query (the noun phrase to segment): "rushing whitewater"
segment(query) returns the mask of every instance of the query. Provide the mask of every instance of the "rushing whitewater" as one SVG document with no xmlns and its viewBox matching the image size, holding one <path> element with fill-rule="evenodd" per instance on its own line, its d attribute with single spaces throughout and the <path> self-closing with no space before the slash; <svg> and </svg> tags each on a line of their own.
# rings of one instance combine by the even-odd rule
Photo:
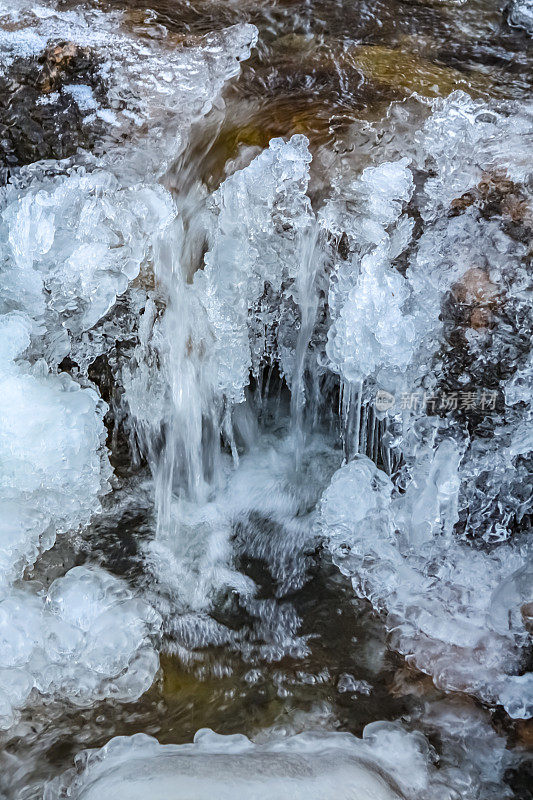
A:
<svg viewBox="0 0 533 800">
<path fill-rule="evenodd" d="M 411 40 L 405 37 L 391 50 L 373 44 L 376 103 L 372 114 L 352 115 L 352 83 L 370 56 L 360 42 L 346 41 L 340 51 L 326 33 L 309 78 L 298 73 L 315 36 L 304 13 L 301 31 L 280 45 L 279 21 L 263 8 L 251 15 L 227 8 L 216 25 L 179 27 L 158 13 L 20 3 L 0 7 L 0 89 L 31 109 L 0 114 L 2 138 L 0 337 L 0 727 L 5 738 L 0 787 L 6 798 L 235 797 L 468 798 L 511 798 L 509 779 L 522 755 L 506 748 L 506 734 L 519 741 L 533 713 L 531 637 L 533 631 L 532 484 L 531 238 L 533 230 L 531 147 L 533 108 L 518 94 L 509 100 L 476 71 L 477 92 L 441 90 L 442 73 L 399 95 L 390 89 L 390 62 Z M 307 112 L 292 108 L 290 135 L 250 122 L 239 141 L 230 114 L 246 104 L 239 94 L 268 92 L 275 79 L 261 60 L 270 46 L 297 52 L 299 67 L 280 65 L 300 89 L 321 93 L 321 81 L 331 81 L 345 105 L 329 117 L 325 140 L 304 126 Z M 163 695 L 173 670 L 194 671 L 196 682 L 232 679 L 221 704 L 228 719 L 242 686 L 254 687 L 269 713 L 231 737 L 200 729 L 195 739 L 173 719 L 162 735 Z M 335 630 L 344 606 L 380 627 L 382 643 L 370 657 L 355 633 L 347 633 L 349 661 L 321 663 L 318 625 Z M 529 3 L 513 3 L 498 18 L 513 46 L 531 29 Z M 88 729 L 72 740 L 79 753 L 73 771 L 63 747 L 76 713 Z M 309 612 L 310 596 L 322 586 L 337 597 L 332 606 Z M 306 686 L 306 711 L 299 716 L 294 684 Z M 410 701 L 380 709 L 379 691 Z M 342 715 L 349 705 L 365 712 L 352 727 Z M 465 9 L 461 36 L 472 36 L 475 25 Z M 383 667 L 386 649 L 393 650 L 394 678 Z M 319 692 L 332 684 L 335 701 Z M 414 684 L 429 675 L 417 698 Z"/>
</svg>

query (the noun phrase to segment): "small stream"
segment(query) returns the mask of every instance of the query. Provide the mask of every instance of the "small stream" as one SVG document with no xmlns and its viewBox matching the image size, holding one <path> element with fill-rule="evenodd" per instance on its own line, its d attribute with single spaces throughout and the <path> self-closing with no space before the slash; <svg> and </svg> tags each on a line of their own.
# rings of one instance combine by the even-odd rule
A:
<svg viewBox="0 0 533 800">
<path fill-rule="evenodd" d="M 488 0 L 198 0 L 26 2 L 0 2 L 0 390 L 0 800 L 240 798 L 351 798 L 355 800 L 527 800 L 532 797 L 533 651 L 531 265 L 533 218 L 532 144 L 533 12 L 529 0 L 499 3 Z"/>
</svg>

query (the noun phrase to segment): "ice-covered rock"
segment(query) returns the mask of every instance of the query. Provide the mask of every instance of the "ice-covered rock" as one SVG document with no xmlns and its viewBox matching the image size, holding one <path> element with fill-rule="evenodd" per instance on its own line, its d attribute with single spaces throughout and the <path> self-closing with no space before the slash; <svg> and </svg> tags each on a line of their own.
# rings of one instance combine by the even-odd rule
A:
<svg viewBox="0 0 533 800">
<path fill-rule="evenodd" d="M 161 619 L 147 603 L 137 597 L 125 583 L 99 567 L 74 567 L 65 576 L 55 580 L 45 595 L 13 588 L 0 602 L 0 728 L 7 728 L 14 722 L 17 710 L 24 706 L 32 689 L 44 697 L 68 701 L 78 706 L 87 706 L 104 697 L 111 697 L 119 701 L 135 700 L 150 687 L 159 665 L 158 653 L 155 647 Z"/>
<path fill-rule="evenodd" d="M 511 24 L 524 29 L 529 35 L 533 35 L 533 4 L 532 0 L 512 0 L 508 9 L 508 18 Z"/>
<path fill-rule="evenodd" d="M 322 500 L 320 525 L 334 559 L 342 572 L 351 577 L 357 593 L 370 599 L 374 606 L 383 611 L 395 647 L 435 680 L 442 688 L 476 693 L 489 702 L 503 704 L 512 716 L 531 716 L 529 678 L 519 676 L 522 646 L 528 640 L 524 624 L 518 620 L 520 604 L 524 602 L 527 581 L 522 580 L 522 595 L 513 602 L 511 593 L 507 607 L 498 612 L 501 623 L 491 621 L 495 593 L 503 599 L 509 594 L 499 589 L 501 577 L 521 568 L 522 554 L 510 548 L 500 548 L 491 554 L 454 542 L 453 527 L 457 519 L 457 498 L 460 482 L 458 469 L 460 454 L 452 440 L 443 440 L 428 463 L 420 462 L 405 493 L 396 493 L 390 479 L 365 456 L 358 456 L 336 473 Z M 506 616 L 513 609 L 516 626 L 509 628 Z"/>
<path fill-rule="evenodd" d="M 405 270 L 380 254 L 403 224 L 400 204 L 383 225 L 382 207 L 375 205 L 363 230 L 360 221 L 366 212 L 339 197 L 326 206 L 324 217 L 337 235 L 348 233 L 351 256 L 338 261 L 329 295 L 333 321 L 326 346 L 333 370 L 359 386 L 343 394 L 343 405 L 349 407 L 356 441 L 392 478 L 366 458 L 357 458 L 337 472 L 322 501 L 322 527 L 337 564 L 352 579 L 356 590 L 384 612 L 393 645 L 444 688 L 471 692 L 494 704 L 501 703 L 513 718 L 532 715 L 531 672 L 526 672 L 530 637 L 527 627 L 531 588 L 527 581 L 531 552 L 527 534 L 533 493 L 530 475 L 531 441 L 530 360 L 531 305 L 528 299 L 528 238 L 531 227 L 531 196 L 526 142 L 533 128 L 529 109 L 513 104 L 488 104 L 458 93 L 436 102 L 416 141 L 412 164 L 418 171 L 418 189 L 411 202 L 421 212 L 423 227 L 404 255 Z M 368 439 L 365 382 L 392 392 L 380 413 L 386 416 L 385 448 L 375 450 L 376 428 Z M 367 230 L 377 231 L 377 246 L 358 260 L 359 248 L 368 246 Z M 487 401 L 491 394 L 508 400 L 505 409 Z M 386 448 L 391 443 L 397 454 L 394 471 Z M 371 274 L 364 259 L 370 259 L 375 271 Z"/>
<path fill-rule="evenodd" d="M 448 211 L 453 200 L 461 196 L 479 183 L 484 173 L 505 169 L 508 177 L 519 182 L 526 180 L 530 170 L 528 151 L 524 144 L 532 126 L 532 110 L 530 106 L 510 103 L 489 104 L 481 100 L 473 100 L 465 92 L 455 91 L 447 97 L 433 101 L 431 114 L 417 137 L 418 151 L 415 158 L 420 167 L 435 171 L 424 183 L 425 202 L 421 204 L 421 212 L 425 220 L 434 219 Z"/>
<path fill-rule="evenodd" d="M 0 460 L 3 468 L 0 486 L 0 591 L 4 592 L 10 580 L 20 575 L 24 566 L 33 562 L 40 550 L 51 547 L 57 535 L 85 524 L 98 507 L 100 493 L 105 490 L 110 469 L 105 450 L 105 430 L 102 420 L 106 407 L 92 389 L 83 389 L 66 374 L 52 375 L 42 361 L 32 365 L 14 361 L 29 344 L 32 324 L 24 315 L 13 312 L 0 317 L 0 336 L 3 344 L 0 359 L 0 385 L 3 399 L 0 429 Z"/>
<path fill-rule="evenodd" d="M 109 160 L 114 166 L 120 165 L 122 173 L 142 175 L 161 174 L 186 141 L 186 133 L 191 122 L 208 111 L 227 80 L 238 73 L 240 61 L 248 56 L 257 38 L 256 26 L 244 24 L 206 35 L 196 47 L 184 47 L 176 44 L 162 25 L 159 39 L 136 36 L 129 32 L 123 14 L 91 8 L 60 10 L 51 4 L 35 4 L 20 0 L 3 10 L 4 25 L 0 25 L 0 72 L 8 72 L 16 58 L 32 59 L 41 54 L 48 45 L 60 42 L 84 48 L 91 53 L 104 96 L 96 108 L 85 92 L 81 108 L 89 125 L 96 117 L 105 124 L 98 150 L 114 150 Z M 174 116 L 179 107 L 179 125 L 168 126 L 169 118 Z M 81 100 L 81 82 L 73 92 Z M 131 148 L 131 137 L 137 138 L 137 150 Z"/>
<path fill-rule="evenodd" d="M 141 734 L 113 739 L 99 751 L 87 751 L 77 757 L 77 767 L 45 787 L 45 800 L 58 800 L 66 793 L 75 800 L 91 800 L 112 794 L 117 798 L 144 798 L 172 800 L 193 796 L 197 798 L 257 798 L 263 800 L 289 795 L 295 798 L 344 798 L 352 800 L 392 800 L 420 797 L 452 797 L 448 789 L 436 777 L 430 761 L 427 744 L 422 736 L 405 732 L 398 726 L 386 723 L 374 723 L 366 726 L 362 740 L 345 733 L 304 733 L 283 739 L 275 738 L 255 744 L 243 735 L 221 736 L 207 729 L 199 730 L 192 744 L 160 745 L 155 739 Z"/>
</svg>

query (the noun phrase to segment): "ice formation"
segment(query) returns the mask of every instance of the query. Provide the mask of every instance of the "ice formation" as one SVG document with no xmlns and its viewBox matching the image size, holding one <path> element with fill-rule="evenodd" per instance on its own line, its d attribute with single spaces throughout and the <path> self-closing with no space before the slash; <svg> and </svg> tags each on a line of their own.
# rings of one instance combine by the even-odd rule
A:
<svg viewBox="0 0 533 800">
<path fill-rule="evenodd" d="M 360 208 L 356 215 L 337 216 L 339 201 L 331 201 L 322 214 L 324 223 L 338 233 L 346 233 L 355 246 L 355 251 L 351 259 L 339 265 L 331 285 L 328 300 L 332 321 L 328 334 L 327 353 L 331 367 L 349 384 L 356 384 L 373 374 L 377 367 L 405 367 L 411 359 L 415 340 L 415 331 L 410 319 L 403 309 L 409 295 L 405 279 L 390 267 L 390 263 L 404 250 L 410 239 L 412 224 L 407 218 L 401 216 L 402 205 L 410 199 L 413 189 L 412 177 L 406 159 L 399 161 L 365 169 L 357 182 L 344 192 L 343 201 Z"/>
<path fill-rule="evenodd" d="M 528 113 L 516 108 L 492 108 L 458 93 L 436 103 L 419 137 L 418 168 L 431 169 L 420 196 L 425 228 L 415 245 L 410 245 L 405 277 L 393 272 L 401 312 L 396 318 L 378 304 L 385 288 L 379 278 L 365 284 L 365 263 L 361 263 L 356 292 L 343 315 L 349 322 L 343 339 L 337 338 L 338 323 L 330 331 L 327 349 L 336 370 L 351 368 L 351 379 L 373 378 L 369 385 L 390 390 L 385 440 L 394 444 L 402 462 L 393 480 L 363 455 L 340 469 L 324 494 L 321 522 L 334 556 L 342 571 L 351 576 L 357 591 L 385 612 L 394 645 L 442 687 L 476 693 L 488 702 L 502 704 L 513 718 L 532 716 L 532 673 L 523 672 L 530 640 L 524 609 L 531 600 L 530 561 L 527 527 L 532 488 L 527 463 L 532 441 L 525 433 L 531 422 L 530 398 L 524 390 L 529 378 L 527 328 L 531 321 L 526 293 L 528 253 L 517 230 L 530 230 L 530 202 L 522 140 L 532 128 Z M 371 338 L 384 326 L 396 345 L 390 352 Z M 489 386 L 493 395 L 499 391 L 508 398 L 505 413 L 488 404 Z M 482 404 L 476 415 L 460 419 L 460 401 Z M 452 303 L 461 302 L 461 317 L 447 317 Z M 448 337 L 463 335 L 464 344 L 446 348 Z M 390 464 L 383 451 L 375 460 L 386 469 Z M 359 344 L 367 329 L 372 335 L 363 348 Z M 516 345 L 509 347 L 509 332 L 514 331 Z M 393 369 L 403 373 L 401 381 L 395 380 Z M 388 260 L 380 269 L 392 272 Z"/>
<path fill-rule="evenodd" d="M 294 798 L 349 798 L 353 800 L 394 800 L 401 798 L 442 798 L 454 796 L 446 784 L 446 776 L 439 778 L 431 764 L 427 743 L 421 735 L 409 733 L 390 723 L 375 723 L 366 726 L 362 740 L 345 733 L 304 733 L 285 738 L 275 738 L 255 744 L 243 735 L 221 736 L 207 729 L 199 730 L 192 744 L 176 745 L 161 745 L 154 739 L 143 734 L 115 738 L 99 751 L 87 751 L 77 757 L 77 767 L 46 787 L 44 800 L 57 800 L 66 793 L 77 800 L 89 800 L 113 793 L 117 798 L 160 798 L 211 797 L 214 791 L 219 798 L 272 798 L 289 793 Z"/>
<path fill-rule="evenodd" d="M 531 494 L 527 482 L 529 404 L 527 398 L 527 342 L 519 327 L 528 324 L 526 250 L 520 230 L 531 226 L 523 139 L 532 126 L 528 110 L 509 105 L 488 105 L 459 93 L 435 102 L 407 157 L 366 167 L 358 178 L 340 186 L 315 217 L 306 194 L 309 157 L 305 139 L 275 140 L 250 165 L 228 177 L 197 217 L 208 244 L 202 266 L 188 283 L 181 261 L 162 246 L 158 263 L 162 280 L 173 287 L 164 314 L 147 304 L 137 357 L 140 368 L 126 376 L 127 398 L 148 443 L 156 442 L 152 461 L 160 490 L 163 540 L 189 542 L 186 505 L 172 507 L 171 495 L 209 499 L 222 432 L 238 461 L 238 415 L 253 414 L 245 398 L 250 372 L 260 383 L 264 365 L 276 363 L 289 388 L 295 390 L 298 338 L 290 329 L 310 328 L 303 338 L 309 380 L 328 371 L 339 376 L 346 456 L 365 451 L 379 466 L 359 458 L 343 467 L 324 496 L 321 527 L 342 569 L 387 617 L 395 645 L 442 686 L 475 693 L 490 703 L 502 703 L 513 717 L 530 716 L 530 675 L 523 674 L 528 636 L 521 608 L 528 605 L 527 539 L 514 529 L 526 523 Z M 490 440 L 478 430 L 479 415 L 461 422 L 458 397 L 484 395 L 486 378 L 503 384 L 510 401 L 506 418 L 495 412 L 483 423 L 496 433 Z M 214 569 L 202 569 L 201 594 L 206 601 L 215 586 L 237 579 L 225 570 L 230 556 L 226 537 Z M 376 391 L 384 391 L 391 404 L 377 416 L 372 406 Z M 347 241 L 347 256 L 333 255 L 328 239 Z M 470 361 L 446 343 L 460 334 Z M 424 225 L 416 234 L 409 204 L 415 203 Z M 178 228 L 174 253 L 183 253 L 183 231 Z M 492 359 L 498 359 L 501 378 L 489 373 Z M 154 405 L 147 387 L 161 381 Z M 316 285 L 328 287 L 319 302 Z M 302 324 L 306 302 L 311 323 Z M 515 330 L 514 347 L 509 346 L 509 330 Z M 413 170 L 420 174 L 415 194 Z M 454 302 L 463 316 L 454 318 Z"/>
<path fill-rule="evenodd" d="M 524 29 L 529 35 L 533 35 L 533 3 L 529 0 L 513 0 L 510 4 L 508 14 L 509 21 L 513 25 Z"/>
<path fill-rule="evenodd" d="M 65 576 L 54 580 L 45 595 L 16 588 L 0 601 L 0 728 L 8 728 L 16 717 L 16 711 L 24 705 L 34 688 L 40 695 L 54 699 L 66 699 L 77 706 L 88 706 L 100 698 L 110 697 L 123 701 L 135 700 L 150 687 L 159 665 L 158 653 L 155 648 L 160 622 L 157 613 L 122 581 L 100 568 L 83 566 L 71 569 Z"/>
<path fill-rule="evenodd" d="M 1 75 L 7 79 L 18 59 L 33 60 L 61 41 L 83 48 L 94 67 L 94 84 L 66 81 L 35 101 L 49 109 L 62 98 L 95 130 L 93 151 L 9 169 L 10 181 L 1 191 L 0 412 L 0 728 L 10 728 L 28 702 L 66 701 L 84 708 L 103 698 L 134 700 L 149 688 L 157 671 L 162 612 L 169 648 L 186 658 L 196 646 L 224 645 L 270 661 L 307 656 L 310 646 L 290 596 L 307 582 L 314 550 L 325 541 L 338 567 L 385 618 L 392 645 L 444 689 L 471 693 L 518 719 L 532 716 L 533 687 L 528 666 L 533 602 L 528 521 L 531 513 L 531 395 L 529 239 L 533 225 L 529 154 L 524 142 L 532 130 L 531 107 L 475 100 L 459 92 L 430 104 L 414 99 L 389 111 L 406 120 L 416 101 L 420 129 L 405 142 L 402 125 L 368 158 L 346 162 L 331 190 L 309 195 L 311 153 L 305 136 L 273 140 L 250 164 L 230 174 L 212 194 L 180 166 L 180 191 L 170 194 L 169 166 L 183 155 L 192 124 L 209 111 L 257 39 L 254 25 L 238 25 L 183 44 L 161 25 L 158 40 L 130 31 L 124 15 L 87 9 L 66 11 L 21 2 L 0 8 Z M 384 723 L 367 728 L 363 740 L 339 734 L 304 735 L 258 743 L 203 731 L 192 745 L 161 745 L 148 737 L 120 738 L 78 760 L 79 769 L 47 787 L 45 798 L 123 796 L 270 796 L 288 793 L 298 796 L 455 798 L 454 767 L 434 771 L 425 739 Z M 47 588 L 24 578 L 41 553 L 90 522 L 111 482 L 105 415 L 124 428 L 153 472 L 157 518 L 156 538 L 143 548 L 145 574 L 135 588 L 97 566 L 74 567 Z M 503 741 L 475 727 L 476 747 L 498 754 L 497 766 L 476 763 L 469 774 L 501 780 Z M 209 615 L 221 598 L 239 605 L 250 626 L 236 632 Z M 434 726 L 463 748 L 470 717 L 448 711 Z M 117 390 L 108 406 L 88 379 L 96 359 L 104 360 Z M 238 565 L 247 558 L 267 564 L 272 599 Z M 514 2 L 507 13 L 510 24 L 530 30 L 530 3 Z M 340 410 L 342 447 L 312 427 L 330 421 Z M 367 695 L 371 687 L 345 672 L 338 691 Z M 275 420 L 275 434 L 258 433 L 260 415 Z M 497 392 L 497 405 L 479 407 L 477 396 Z M 268 403 L 271 375 L 279 385 L 278 405 Z"/>
<path fill-rule="evenodd" d="M 132 280 L 153 265 L 160 234 L 172 224 L 177 212 L 170 193 L 157 182 L 167 163 L 183 149 L 190 124 L 210 108 L 227 79 L 239 71 L 239 61 L 248 55 L 257 35 L 254 26 L 244 25 L 210 35 L 194 48 L 168 47 L 131 36 L 122 25 L 122 15 L 89 10 L 60 12 L 53 7 L 20 3 L 1 8 L 2 73 L 8 76 L 17 59 L 32 59 L 60 40 L 75 53 L 80 46 L 94 59 L 105 100 L 86 84 L 67 84 L 59 90 L 72 98 L 89 123 L 94 113 L 107 123 L 107 133 L 91 153 L 81 152 L 63 161 L 40 162 L 12 170 L 10 182 L 1 190 L 0 231 L 2 240 L 0 310 L 1 339 L 0 378 L 3 400 L 0 430 L 0 457 L 3 472 L 0 487 L 0 600 L 2 620 L 2 726 L 9 726 L 33 688 L 46 695 L 85 705 L 107 695 L 120 700 L 135 699 L 150 686 L 159 664 L 153 641 L 159 624 L 157 615 L 118 579 L 99 568 L 76 568 L 54 582 L 46 598 L 23 582 L 13 589 L 12 582 L 62 535 L 78 530 L 99 510 L 101 496 L 109 490 L 111 475 L 104 422 L 108 407 L 88 381 L 87 370 L 95 358 L 107 354 L 126 331 L 107 316 L 119 296 L 138 313 Z M 61 370 L 64 360 L 76 365 L 72 376 Z M 179 107 L 179 126 L 167 123 Z M 70 618 L 68 606 L 80 616 Z"/>
<path fill-rule="evenodd" d="M 452 538 L 453 525 L 457 518 L 458 460 L 454 444 L 448 440 L 441 443 L 432 463 L 422 466 L 405 496 L 394 496 L 391 480 L 365 456 L 358 456 L 336 474 L 324 496 L 321 519 L 334 559 L 344 573 L 352 577 L 357 592 L 369 598 L 376 607 L 385 612 L 394 645 L 420 668 L 433 675 L 437 684 L 447 689 L 475 692 L 489 702 L 503 704 L 512 717 L 530 716 L 531 677 L 508 674 L 520 667 L 520 642 L 525 643 L 527 633 L 494 626 L 489 616 L 502 573 L 521 569 L 521 554 L 507 551 L 490 555 L 455 545 Z M 525 602 L 519 593 L 503 603 Z"/>
<path fill-rule="evenodd" d="M 150 255 L 151 240 L 172 220 L 174 211 L 170 196 L 160 187 L 140 184 L 124 188 L 114 174 L 101 170 L 89 172 L 83 168 L 21 190 L 14 187 L 6 189 L 1 217 L 5 238 L 3 304 L 8 310 L 15 309 L 29 313 L 38 325 L 36 332 L 42 338 L 38 345 L 49 362 L 57 363 L 72 352 L 72 339 L 75 343 L 105 315 L 139 272 L 141 266 Z"/>
<path fill-rule="evenodd" d="M 30 343 L 31 322 L 22 315 L 13 312 L 0 318 L 0 328 L 3 344 L 0 380 L 3 400 L 0 451 L 3 473 L 0 495 L 1 516 L 0 591 L 5 592 L 9 582 L 20 575 L 25 565 L 34 561 L 40 550 L 51 547 L 57 535 L 86 523 L 95 510 L 101 492 L 111 471 L 104 451 L 105 431 L 102 420 L 105 407 L 93 389 L 83 389 L 67 375 L 52 375 L 43 361 L 37 362 L 32 366 L 27 362 L 16 363 L 15 360 Z"/>
<path fill-rule="evenodd" d="M 314 221 L 306 191 L 309 178 L 310 155 L 307 138 L 296 134 L 289 142 L 273 138 L 268 148 L 246 168 L 229 177 L 213 197 L 214 210 L 217 215 L 216 228 L 205 259 L 204 269 L 195 274 L 195 285 L 206 311 L 214 334 L 215 360 L 217 365 L 216 390 L 225 396 L 230 403 L 242 402 L 252 366 L 257 367 L 263 356 L 263 351 L 252 353 L 249 340 L 248 323 L 249 313 L 262 299 L 267 283 L 271 292 L 280 295 L 283 283 L 295 279 L 300 262 L 303 239 Z M 270 334 L 266 320 L 264 337 Z"/>
<path fill-rule="evenodd" d="M 237 454 L 231 425 L 232 407 L 243 404 L 251 370 L 258 380 L 264 361 L 281 353 L 276 338 L 279 321 L 275 306 L 283 301 L 285 286 L 293 284 L 301 263 L 301 250 L 315 223 L 306 192 L 310 157 L 304 136 L 295 136 L 288 143 L 277 139 L 247 167 L 226 179 L 200 217 L 208 247 L 202 266 L 188 285 L 186 268 L 179 255 L 193 234 L 178 224 L 171 237 L 161 244 L 157 262 L 158 278 L 168 290 L 165 314 L 159 315 L 153 302 L 147 304 L 141 328 L 141 340 L 132 364 L 126 366 L 124 380 L 129 408 L 148 452 L 157 481 L 159 528 L 168 532 L 170 522 L 168 500 L 181 483 L 196 497 L 207 497 L 206 474 L 216 472 L 220 432 L 232 442 L 233 454 Z M 261 307 L 266 295 L 274 299 L 271 312 Z M 257 314 L 258 324 L 251 323 L 251 313 Z M 154 385 L 160 386 L 156 394 L 148 390 Z M 164 449 L 158 442 L 164 432 Z M 206 440 L 212 444 L 206 454 Z M 206 425 L 211 426 L 206 438 Z M 150 452 L 155 441 L 156 451 Z"/>
</svg>

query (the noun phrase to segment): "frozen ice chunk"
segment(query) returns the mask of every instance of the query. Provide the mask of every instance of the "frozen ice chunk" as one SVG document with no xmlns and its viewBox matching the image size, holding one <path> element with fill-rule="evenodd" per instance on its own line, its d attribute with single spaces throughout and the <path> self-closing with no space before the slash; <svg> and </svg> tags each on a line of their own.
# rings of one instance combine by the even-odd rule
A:
<svg viewBox="0 0 533 800">
<path fill-rule="evenodd" d="M 357 593 L 369 598 L 376 608 L 383 611 L 395 647 L 414 661 L 420 669 L 432 675 L 436 683 L 444 688 L 475 693 L 489 702 L 503 704 L 511 716 L 532 716 L 530 680 L 513 674 L 520 668 L 520 645 L 527 639 L 524 625 L 517 620 L 529 586 L 521 571 L 505 586 L 498 589 L 502 576 L 522 565 L 521 553 L 502 547 L 491 553 L 476 550 L 454 539 L 453 527 L 457 517 L 460 454 L 454 441 L 443 440 L 432 456 L 420 459 L 405 493 L 394 492 L 391 480 L 364 456 L 358 456 L 335 474 L 322 499 L 320 524 L 336 563 L 343 573 L 351 577 Z M 513 610 L 516 628 L 510 628 L 503 623 L 507 605 Z M 491 613 L 495 616 L 495 624 L 486 624 Z"/>
<path fill-rule="evenodd" d="M 533 0 L 512 0 L 509 7 L 508 16 L 510 23 L 513 25 L 523 28 L 528 34 L 533 36 Z"/>
<path fill-rule="evenodd" d="M 368 695 L 372 692 L 372 687 L 369 683 L 363 680 L 356 680 L 353 675 L 344 672 L 339 678 L 337 685 L 337 691 L 340 693 L 352 693 Z"/>
<path fill-rule="evenodd" d="M 141 185 L 124 188 L 115 176 L 106 171 L 96 171 L 89 174 L 82 169 L 66 177 L 61 177 L 25 190 L 7 189 L 1 218 L 8 245 L 5 250 L 3 296 L 6 309 L 19 308 L 47 326 L 45 341 L 57 362 L 69 352 L 69 341 L 60 335 L 65 330 L 71 337 L 78 337 L 98 322 L 138 274 L 141 264 L 149 257 L 152 240 L 169 222 L 175 214 L 170 195 L 162 187 Z"/>
<path fill-rule="evenodd" d="M 207 312 L 214 335 L 217 370 L 217 388 L 231 402 L 242 402 L 253 358 L 249 339 L 248 320 L 250 313 L 265 291 L 267 284 L 273 293 L 280 292 L 283 281 L 293 280 L 299 266 L 302 238 L 314 220 L 306 192 L 309 175 L 310 156 L 307 138 L 295 134 L 288 143 L 278 138 L 246 168 L 231 175 L 213 196 L 213 205 L 217 218 L 203 270 L 196 273 L 194 285 Z"/>
<path fill-rule="evenodd" d="M 402 370 L 409 364 L 418 342 L 414 320 L 403 308 L 410 295 L 407 282 L 401 274 L 390 268 L 386 254 L 381 247 L 362 258 L 359 277 L 347 296 L 338 318 L 330 332 L 327 348 L 327 353 L 332 363 L 347 382 L 355 383 L 373 374 L 378 367 L 395 367 Z"/>
<path fill-rule="evenodd" d="M 46 786 L 44 800 L 58 800 L 64 793 L 75 800 L 94 800 L 111 794 L 118 799 L 179 800 L 183 798 L 226 798 L 268 800 L 277 797 L 365 800 L 397 800 L 404 797 L 419 797 L 431 788 L 434 777 L 426 742 L 421 735 L 407 733 L 398 726 L 388 723 L 373 723 L 365 728 L 362 739 L 343 733 L 304 733 L 283 739 L 273 738 L 261 744 L 254 744 L 244 735 L 221 736 L 207 729 L 198 731 L 193 744 L 161 745 L 154 739 L 143 734 L 113 739 L 99 751 L 87 751 L 77 757 L 78 767 Z M 440 785 L 440 797 L 449 796 Z"/>
<path fill-rule="evenodd" d="M 98 498 L 106 488 L 110 470 L 105 449 L 105 430 L 102 419 L 107 408 L 92 389 L 83 389 L 67 375 L 52 375 L 41 361 L 33 367 L 12 361 L 29 343 L 32 325 L 25 317 L 14 312 L 0 318 L 0 389 L 3 400 L 0 430 L 0 457 L 2 464 L 2 477 L 0 483 L 0 591 L 12 579 L 20 574 L 24 565 L 33 562 L 40 549 L 51 547 L 57 534 L 86 524 L 98 506 Z"/>
<path fill-rule="evenodd" d="M 409 285 L 402 275 L 391 267 L 391 263 L 406 247 L 411 237 L 412 223 L 405 217 L 401 217 L 403 204 L 410 199 L 413 189 L 412 175 L 407 165 L 407 158 L 394 163 L 388 163 L 365 169 L 357 182 L 343 192 L 349 195 L 350 206 L 357 204 L 357 214 L 341 216 L 339 228 L 338 212 L 339 200 L 332 200 L 326 206 L 321 216 L 322 222 L 337 235 L 346 234 L 353 240 L 355 250 L 350 260 L 338 262 L 329 292 L 329 311 L 332 317 L 326 350 L 332 368 L 348 383 L 354 384 L 368 377 L 379 367 L 389 367 L 403 370 L 409 363 L 416 345 L 416 331 L 413 319 L 404 307 L 410 296 Z"/>
<path fill-rule="evenodd" d="M 85 566 L 72 568 L 64 577 L 56 579 L 51 585 L 46 596 L 36 595 L 14 588 L 9 595 L 0 602 L 0 727 L 9 728 L 16 716 L 16 711 L 24 705 L 32 688 L 44 696 L 67 699 L 78 706 L 87 706 L 99 699 L 109 696 L 121 701 L 136 700 L 151 684 L 160 663 L 155 645 L 160 625 L 160 617 L 145 601 L 138 599 L 124 582 L 98 567 Z"/>
</svg>

